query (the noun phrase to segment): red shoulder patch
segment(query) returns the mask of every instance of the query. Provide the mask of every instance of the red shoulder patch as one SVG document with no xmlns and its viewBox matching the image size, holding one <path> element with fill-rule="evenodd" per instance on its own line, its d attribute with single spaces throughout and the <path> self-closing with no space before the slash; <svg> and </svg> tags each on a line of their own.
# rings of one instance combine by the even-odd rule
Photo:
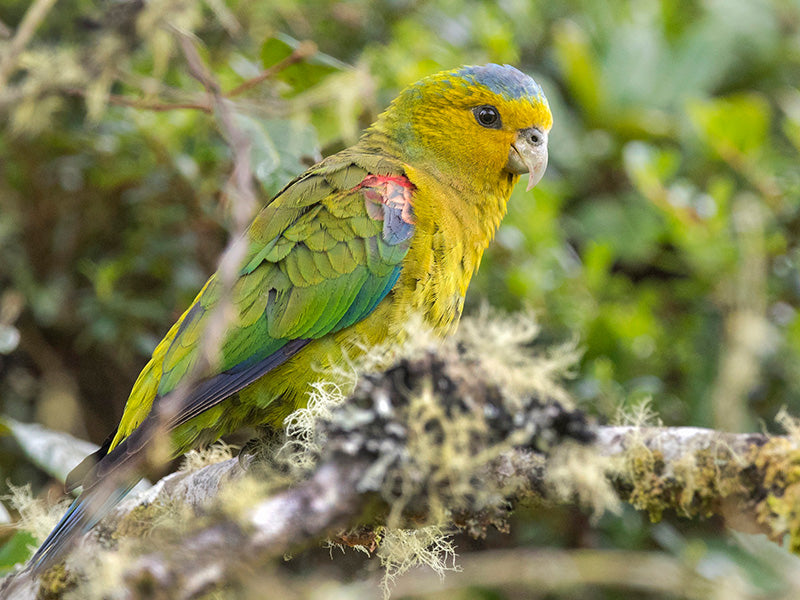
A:
<svg viewBox="0 0 800 600">
<path fill-rule="evenodd" d="M 412 194 L 416 187 L 404 176 L 376 175 L 367 175 L 357 187 L 363 191 L 369 216 L 376 220 L 384 220 L 384 213 L 385 207 L 399 212 L 402 221 L 410 225 L 415 225 L 415 220 L 413 212 Z"/>
</svg>

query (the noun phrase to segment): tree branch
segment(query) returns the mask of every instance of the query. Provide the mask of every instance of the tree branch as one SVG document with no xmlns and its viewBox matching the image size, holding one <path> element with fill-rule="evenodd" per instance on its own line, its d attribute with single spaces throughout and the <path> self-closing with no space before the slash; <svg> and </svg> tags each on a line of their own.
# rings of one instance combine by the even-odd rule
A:
<svg viewBox="0 0 800 600">
<path fill-rule="evenodd" d="M 150 531 L 146 545 L 125 544 L 113 552 L 125 554 L 122 578 L 130 598 L 138 598 L 155 585 L 166 597 L 190 600 L 229 585 L 245 585 L 246 576 L 272 560 L 358 525 L 400 527 L 431 525 L 481 534 L 490 525 L 502 526 L 509 504 L 530 498 L 554 502 L 577 502 L 599 511 L 616 509 L 611 487 L 624 499 L 658 519 L 665 510 L 691 517 L 722 516 L 734 528 L 765 531 L 776 539 L 788 534 L 795 551 L 800 534 L 796 516 L 799 484 L 785 477 L 798 457 L 798 444 L 790 437 L 725 433 L 699 428 L 592 426 L 581 413 L 535 396 L 524 398 L 507 396 L 469 359 L 431 354 L 422 359 L 402 360 L 381 374 L 364 376 L 351 397 L 317 422 L 302 441 L 294 440 L 294 450 L 314 454 L 317 466 L 309 472 L 287 474 L 288 467 L 266 469 L 295 482 L 277 492 L 263 489 L 263 463 L 252 456 L 220 462 L 195 471 L 171 474 L 140 497 L 126 502 L 89 537 L 68 566 L 81 571 L 112 538 L 124 538 L 129 531 Z M 171 507 L 171 514 L 188 513 L 204 524 L 182 535 L 159 535 L 153 521 L 165 520 L 157 507 Z M 557 557 L 561 560 L 597 562 L 588 556 Z M 643 576 L 642 586 L 655 591 L 660 588 Z M 651 558 L 640 556 L 643 565 L 653 564 Z"/>
<path fill-rule="evenodd" d="M 537 395 L 522 398 L 505 393 L 476 362 L 451 350 L 397 363 L 382 373 L 364 376 L 348 400 L 318 413 L 313 428 L 298 432 L 278 455 L 303 453 L 317 465 L 308 471 L 283 463 L 266 465 L 253 454 L 170 475 L 138 497 L 124 503 L 85 539 L 68 563 L 68 569 L 94 578 L 109 554 L 122 554 L 122 577 L 128 598 L 145 598 L 155 586 L 165 598 L 193 599 L 230 585 L 246 585 L 247 577 L 274 559 L 329 538 L 353 526 L 460 528 L 478 536 L 491 525 L 503 527 L 509 504 L 529 499 L 583 504 L 599 512 L 616 509 L 617 495 L 657 519 L 667 510 L 689 517 L 722 516 L 732 528 L 766 532 L 776 539 L 789 535 L 791 549 L 798 550 L 800 484 L 788 476 L 800 455 L 793 437 L 724 433 L 693 427 L 594 426 L 579 412 Z M 560 563 L 585 564 L 590 582 L 599 557 L 591 554 L 550 557 Z M 660 591 L 657 581 L 639 577 L 642 589 Z M 651 566 L 662 560 L 642 555 L 630 559 Z M 116 549 L 105 550 L 109 539 L 128 540 Z M 161 534 L 156 522 L 174 523 Z M 703 577 L 695 583 L 705 590 Z M 146 543 L 135 541 L 146 533 Z"/>
</svg>

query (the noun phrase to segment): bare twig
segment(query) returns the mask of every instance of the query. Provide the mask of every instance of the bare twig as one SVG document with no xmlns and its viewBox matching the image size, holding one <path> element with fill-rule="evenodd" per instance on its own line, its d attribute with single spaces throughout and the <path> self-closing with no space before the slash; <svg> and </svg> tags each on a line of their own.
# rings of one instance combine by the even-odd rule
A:
<svg viewBox="0 0 800 600">
<path fill-rule="evenodd" d="M 15 68 L 17 59 L 28 43 L 38 27 L 45 18 L 57 0 L 35 0 L 30 6 L 26 12 L 6 52 L 0 61 L 0 89 L 4 88 L 7 82 L 9 77 Z"/>
<path fill-rule="evenodd" d="M 317 52 L 317 47 L 315 43 L 311 41 L 302 41 L 291 54 L 277 63 L 267 68 L 257 76 L 247 80 L 241 84 L 224 94 L 230 98 L 237 96 L 254 87 L 288 67 L 301 61 L 313 55 Z"/>
<path fill-rule="evenodd" d="M 723 448 L 732 453 L 743 455 L 753 447 L 765 444 L 770 438 L 764 434 L 747 433 L 743 434 L 723 432 L 705 428 L 691 427 L 647 427 L 625 426 L 604 426 L 597 429 L 596 447 L 603 454 L 609 456 L 621 456 L 633 448 L 640 447 L 659 452 L 666 466 L 689 455 L 702 451 Z"/>
<path fill-rule="evenodd" d="M 175 110 L 198 110 L 208 114 L 212 113 L 212 107 L 207 104 L 190 102 L 182 103 L 165 103 L 134 99 L 124 96 L 111 94 L 108 99 L 110 104 L 125 106 L 142 110 L 148 110 L 156 112 L 163 112 Z M 84 92 L 81 90 L 68 90 L 70 94 L 83 96 Z"/>
<path fill-rule="evenodd" d="M 222 286 L 222 296 L 208 322 L 201 347 L 201 353 L 205 360 L 215 364 L 225 330 L 231 318 L 231 292 L 238 277 L 240 266 L 247 250 L 247 243 L 244 234 L 256 208 L 256 194 L 253 181 L 250 157 L 251 144 L 236 123 L 230 102 L 224 98 L 219 85 L 202 61 L 192 38 L 181 32 L 176 32 L 190 72 L 206 89 L 210 96 L 220 130 L 228 143 L 233 154 L 233 172 L 225 189 L 225 195 L 230 202 L 235 228 L 221 257 L 217 274 Z"/>
<path fill-rule="evenodd" d="M 13 30 L 9 27 L 1 20 L 0 21 L 0 37 L 5 38 L 10 38 L 12 34 Z"/>
<path fill-rule="evenodd" d="M 317 45 L 310 41 L 304 41 L 287 57 L 265 69 L 258 75 L 245 81 L 226 92 L 222 92 L 218 85 L 202 62 L 189 36 L 182 32 L 176 32 L 180 37 L 183 50 L 193 76 L 204 85 L 214 102 L 192 101 L 191 97 L 186 101 L 168 102 L 143 99 L 113 94 L 108 97 L 108 103 L 143 110 L 162 112 L 177 110 L 197 110 L 210 114 L 219 107 L 224 99 L 232 99 L 257 86 L 292 65 L 304 60 L 317 52 Z M 78 88 L 71 88 L 62 91 L 68 95 L 84 97 L 87 91 Z M 170 89 L 173 94 L 178 94 L 180 90 Z M 229 131 L 231 127 L 225 126 L 223 132 Z"/>
</svg>

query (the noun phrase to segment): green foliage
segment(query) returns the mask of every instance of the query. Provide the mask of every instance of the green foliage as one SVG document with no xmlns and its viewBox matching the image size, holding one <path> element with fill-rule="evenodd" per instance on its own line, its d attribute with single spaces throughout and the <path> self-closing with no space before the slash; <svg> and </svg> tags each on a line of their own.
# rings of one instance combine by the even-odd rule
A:
<svg viewBox="0 0 800 600">
<path fill-rule="evenodd" d="M 4 574 L 13 568 L 17 564 L 26 560 L 30 555 L 30 547 L 35 545 L 36 541 L 31 533 L 24 531 L 18 531 L 7 541 L 0 547 L 0 574 Z"/>
<path fill-rule="evenodd" d="M 346 65 L 329 56 L 317 53 L 304 60 L 290 65 L 276 73 L 275 80 L 285 82 L 290 86 L 292 94 L 298 94 L 321 82 L 325 77 L 342 69 Z M 299 46 L 298 41 L 283 34 L 266 40 L 261 48 L 260 55 L 262 63 L 264 67 L 274 66 L 291 55 Z"/>
<path fill-rule="evenodd" d="M 421 3 L 400 1 L 208 2 L 95 3 L 84 0 L 62 4 L 45 17 L 0 92 L 0 314 L 0 412 L 25 421 L 39 421 L 100 442 L 117 421 L 130 386 L 153 347 L 213 269 L 231 222 L 223 190 L 231 172 L 230 150 L 211 115 L 197 110 L 153 110 L 154 105 L 209 102 L 203 87 L 189 75 L 173 28 L 194 33 L 205 45 L 200 53 L 225 93 L 290 55 L 304 39 L 321 49 L 232 99 L 237 124 L 250 138 L 253 173 L 268 196 L 321 156 L 351 143 L 402 86 L 433 71 L 466 63 L 510 62 L 533 75 L 544 87 L 554 112 L 550 168 L 533 194 L 515 189 L 507 217 L 469 292 L 467 311 L 484 300 L 510 310 L 531 307 L 539 314 L 545 344 L 577 338 L 586 352 L 570 389 L 581 403 L 605 418 L 648 395 L 666 423 L 749 429 L 771 422 L 780 405 L 800 412 L 800 251 L 797 241 L 800 230 L 800 57 L 796 48 L 800 6 L 796 1 L 770 0 L 539 1 L 437 0 Z M 40 476 L 2 439 L 2 476 L 18 483 Z M 31 3 L 13 0 L 0 10 L 0 21 L 15 30 Z M 622 536 L 620 523 L 601 532 L 601 543 Z M 0 36 L 0 57 L 11 43 Z"/>
</svg>

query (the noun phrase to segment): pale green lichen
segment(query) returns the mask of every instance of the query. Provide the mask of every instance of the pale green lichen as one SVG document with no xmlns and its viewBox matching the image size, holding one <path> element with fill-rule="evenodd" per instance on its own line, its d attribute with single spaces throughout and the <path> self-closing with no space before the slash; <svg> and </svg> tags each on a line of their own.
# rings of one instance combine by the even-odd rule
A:
<svg viewBox="0 0 800 600">
<path fill-rule="evenodd" d="M 180 502 L 168 503 L 158 501 L 138 505 L 118 520 L 112 523 L 112 527 L 107 529 L 101 524 L 98 528 L 98 533 L 107 537 L 109 541 L 117 541 L 123 539 L 143 539 L 149 536 L 155 531 L 163 532 L 165 528 L 170 528 L 174 534 L 186 531 L 185 523 L 190 516 L 191 511 Z"/>
<path fill-rule="evenodd" d="M 443 339 L 419 319 L 410 319 L 403 336 L 389 344 L 368 349 L 360 358 L 346 361 L 331 374 L 329 379 L 315 383 L 310 391 L 307 405 L 291 414 L 286 420 L 287 444 L 281 452 L 282 457 L 297 468 L 307 470 L 315 465 L 320 446 L 316 426 L 319 421 L 328 419 L 333 411 L 343 403 L 352 392 L 362 373 L 381 371 L 403 359 L 412 359 L 431 351 L 444 356 L 455 356 L 479 371 L 483 380 L 499 386 L 510 402 L 524 395 L 535 395 L 557 401 L 563 406 L 570 407 L 572 402 L 560 382 L 572 376 L 581 354 L 574 341 L 540 351 L 532 350 L 532 343 L 540 331 L 533 312 L 501 313 L 484 305 L 476 315 L 462 319 L 458 329 L 449 337 Z"/>
<path fill-rule="evenodd" d="M 34 498 L 31 490 L 30 485 L 18 486 L 9 483 L 10 493 L 2 498 L 19 514 L 19 519 L 15 525 L 19 529 L 29 532 L 38 540 L 43 540 L 58 522 L 69 504 L 69 499 L 65 497 L 52 505 L 41 499 Z"/>
<path fill-rule="evenodd" d="M 559 381 L 569 374 L 579 355 L 572 343 L 544 353 L 533 352 L 530 346 L 539 329 L 529 313 L 504 316 L 490 313 L 487 308 L 476 318 L 464 320 L 458 332 L 448 340 L 438 339 L 418 323 L 403 345 L 370 352 L 367 363 L 385 368 L 390 357 L 394 366 L 375 377 L 361 378 L 356 388 L 357 367 L 338 373 L 337 381 L 315 384 L 307 407 L 295 412 L 287 422 L 288 441 L 280 453 L 296 471 L 310 470 L 327 451 L 330 458 L 331 438 L 349 449 L 382 447 L 371 467 L 365 472 L 359 487 L 379 492 L 389 506 L 377 551 L 389 565 L 407 564 L 403 556 L 392 559 L 393 549 L 404 546 L 386 543 L 386 539 L 414 540 L 418 556 L 429 557 L 447 541 L 433 534 L 457 521 L 478 536 L 490 524 L 503 529 L 509 498 L 530 486 L 528 477 L 511 474 L 501 482 L 487 483 L 481 474 L 516 446 L 530 444 L 535 436 L 540 451 L 560 446 L 559 434 L 523 421 L 531 410 L 545 410 L 530 398 L 568 399 Z M 597 514 L 615 505 L 616 498 L 605 478 L 605 463 L 596 454 L 590 457 L 574 448 L 557 461 L 550 487 L 562 494 L 582 500 Z M 415 518 L 426 534 L 404 529 L 408 511 L 424 506 L 424 515 L 416 511 Z M 567 471 L 580 474 L 570 486 Z"/>
<path fill-rule="evenodd" d="M 720 443 L 705 449 L 696 449 L 688 452 L 683 456 L 667 463 L 661 451 L 648 448 L 643 444 L 634 444 L 625 453 L 622 466 L 617 475 L 626 498 L 636 509 L 645 510 L 653 521 L 661 520 L 664 512 L 670 510 L 687 517 L 706 517 L 719 513 L 720 502 L 725 498 L 744 493 L 746 489 L 742 482 L 742 458 L 725 445 Z"/>
<path fill-rule="evenodd" d="M 548 498 L 552 500 L 573 501 L 588 510 L 595 521 L 607 512 L 620 513 L 619 499 L 608 478 L 608 472 L 613 469 L 611 459 L 600 454 L 593 447 L 567 441 L 555 448 L 548 458 L 545 473 L 545 482 L 548 488 Z"/>
<path fill-rule="evenodd" d="M 769 528 L 772 537 L 778 541 L 787 536 L 787 545 L 792 553 L 800 553 L 800 450 L 795 440 L 784 438 L 772 438 L 762 447 L 753 449 L 752 455 L 748 458 L 763 477 L 763 497 L 756 506 L 758 520 Z"/>
<path fill-rule="evenodd" d="M 567 397 L 559 382 L 578 357 L 573 345 L 536 355 L 529 346 L 538 329 L 529 314 L 499 318 L 485 313 L 474 320 L 465 320 L 460 332 L 444 342 L 418 325 L 405 344 L 370 351 L 362 361 L 348 361 L 327 380 L 313 386 L 308 405 L 287 419 L 287 443 L 276 453 L 275 438 L 254 454 L 248 475 L 225 481 L 212 504 L 198 514 L 184 506 L 160 502 L 141 505 L 122 518 L 100 525 L 94 533 L 108 549 L 101 563 L 89 557 L 76 570 L 93 583 L 80 585 L 73 597 L 112 597 L 125 569 L 145 548 L 167 547 L 196 528 L 222 520 L 244 523 L 253 504 L 303 479 L 321 461 L 335 461 L 344 448 L 361 439 L 362 450 L 376 459 L 362 477 L 362 489 L 375 492 L 384 500 L 384 513 L 369 517 L 382 525 L 367 536 L 385 568 L 384 590 L 388 592 L 394 577 L 415 565 L 428 565 L 439 573 L 454 569 L 455 554 L 448 536 L 456 523 L 478 535 L 490 525 L 504 530 L 509 498 L 525 493 L 530 484 L 526 471 L 511 471 L 498 481 L 484 478 L 494 464 L 515 447 L 530 446 L 530 466 L 541 471 L 545 454 L 560 446 L 562 439 L 589 434 L 584 417 L 551 400 Z M 614 504 L 602 482 L 604 465 L 573 448 L 556 460 L 550 486 L 560 494 L 584 499 L 596 513 Z M 232 456 L 232 449 L 219 445 L 189 454 L 181 469 L 190 472 Z M 337 541 L 364 551 L 366 547 L 345 534 Z M 360 376 L 365 364 L 387 370 L 376 375 Z M 581 472 L 574 485 L 568 485 L 569 474 Z M 416 527 L 407 529 L 410 515 Z M 569 434 L 572 422 L 578 429 Z"/>
<path fill-rule="evenodd" d="M 38 600 L 54 600 L 64 597 L 72 590 L 76 589 L 78 583 L 76 577 L 69 571 L 63 562 L 51 568 L 43 574 L 39 581 Z"/>
<path fill-rule="evenodd" d="M 780 421 L 790 435 L 770 437 L 754 435 L 747 446 L 734 449 L 722 439 L 706 448 L 689 450 L 682 456 L 667 461 L 659 450 L 650 449 L 643 443 L 631 443 L 621 459 L 616 476 L 618 488 L 633 506 L 648 513 L 653 521 L 659 520 L 667 510 L 691 518 L 721 515 L 738 529 L 767 532 L 773 540 L 786 543 L 791 552 L 800 554 L 800 446 L 798 442 L 800 431 L 796 420 L 782 414 Z"/>
<path fill-rule="evenodd" d="M 68 499 L 63 499 L 54 504 L 49 504 L 44 500 L 33 497 L 30 486 L 16 486 L 9 484 L 10 494 L 3 498 L 19 515 L 19 519 L 15 524 L 16 528 L 30 533 L 39 541 L 43 540 L 57 523 L 67 508 L 69 503 Z M 43 600 L 59 598 L 67 591 L 75 587 L 76 583 L 75 577 L 69 573 L 64 563 L 52 567 L 40 580 L 39 597 Z"/>
<path fill-rule="evenodd" d="M 620 404 L 613 419 L 611 419 L 611 425 L 629 426 L 638 428 L 645 427 L 659 427 L 663 425 L 661 418 L 654 410 L 652 404 L 652 398 L 648 396 L 636 400 L 630 403 Z"/>
<path fill-rule="evenodd" d="M 417 529 L 389 529 L 385 531 L 377 552 L 384 570 L 384 575 L 381 585 L 385 599 L 390 598 L 392 586 L 396 578 L 415 566 L 427 566 L 443 579 L 447 571 L 456 572 L 462 570 L 456 563 L 457 555 L 448 531 L 436 526 L 428 526 Z"/>
<path fill-rule="evenodd" d="M 572 399 L 561 384 L 563 380 L 574 377 L 582 352 L 578 347 L 576 338 L 569 342 L 540 349 L 533 349 L 533 343 L 539 334 L 540 328 L 532 311 L 502 313 L 484 304 L 474 316 L 463 319 L 456 334 L 447 341 L 451 349 L 459 349 L 464 360 L 472 360 L 481 365 L 485 379 L 500 386 L 506 395 L 518 397 L 536 395 L 554 400 L 566 407 L 572 407 Z"/>
<path fill-rule="evenodd" d="M 191 450 L 184 455 L 179 469 L 184 472 L 195 472 L 206 466 L 228 460 L 234 457 L 239 448 L 228 444 L 222 441 L 219 441 L 206 447 Z"/>
</svg>

